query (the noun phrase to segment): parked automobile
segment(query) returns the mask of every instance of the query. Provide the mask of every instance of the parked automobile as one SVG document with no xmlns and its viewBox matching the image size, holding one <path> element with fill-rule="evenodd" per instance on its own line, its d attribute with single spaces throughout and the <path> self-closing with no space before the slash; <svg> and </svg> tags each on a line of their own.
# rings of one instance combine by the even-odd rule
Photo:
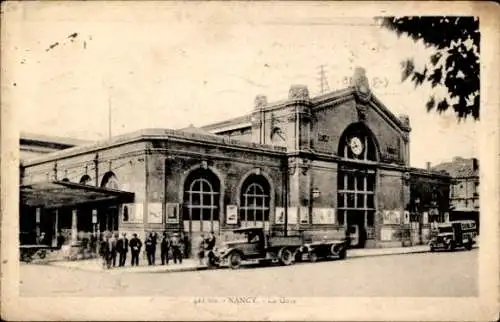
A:
<svg viewBox="0 0 500 322">
<path fill-rule="evenodd" d="M 349 243 L 347 239 L 339 240 L 329 240 L 325 238 L 324 240 L 308 243 L 301 247 L 296 255 L 295 260 L 297 261 L 308 260 L 315 263 L 318 259 L 328 259 L 330 258 L 345 259 Z"/>
<path fill-rule="evenodd" d="M 453 221 L 446 223 L 438 224 L 435 230 L 433 231 L 431 239 L 429 243 L 430 251 L 433 252 L 438 249 L 443 249 L 451 251 L 457 248 L 463 247 L 468 250 L 471 250 L 476 241 L 475 240 L 477 234 L 476 223 L 471 220 L 465 220 L 461 221 Z"/>
<path fill-rule="evenodd" d="M 232 230 L 236 237 L 233 241 L 223 243 L 222 245 L 214 250 L 214 254 L 217 259 L 216 262 L 222 265 L 227 263 L 232 269 L 240 268 L 242 261 L 254 260 L 263 263 L 279 263 L 282 265 L 289 265 L 293 263 L 295 253 L 303 244 L 301 236 L 288 236 L 284 237 L 270 236 L 265 232 L 263 228 L 257 227 L 250 227 Z"/>
<path fill-rule="evenodd" d="M 32 261 L 35 256 L 41 259 L 43 259 L 46 257 L 47 253 L 51 252 L 55 250 L 55 249 L 56 248 L 45 245 L 21 245 L 20 248 L 20 260 L 29 263 Z"/>
</svg>

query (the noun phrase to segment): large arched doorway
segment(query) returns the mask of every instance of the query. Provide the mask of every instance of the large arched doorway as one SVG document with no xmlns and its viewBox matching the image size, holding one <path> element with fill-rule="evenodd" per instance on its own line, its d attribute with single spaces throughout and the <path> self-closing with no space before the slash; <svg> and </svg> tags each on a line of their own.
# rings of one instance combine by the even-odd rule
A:
<svg viewBox="0 0 500 322">
<path fill-rule="evenodd" d="M 112 204 L 98 210 L 98 226 L 100 231 L 103 232 L 105 231 L 118 232 L 119 226 L 119 204 Z M 117 176 L 112 172 L 108 172 L 104 174 L 101 183 L 100 187 L 104 188 L 116 190 L 120 190 L 120 186 Z"/>
<path fill-rule="evenodd" d="M 191 236 L 200 234 L 203 232 L 211 232 L 218 233 L 219 229 L 220 207 L 220 180 L 211 170 L 202 168 L 192 171 L 188 176 L 184 184 L 183 220 L 183 230 Z"/>
<path fill-rule="evenodd" d="M 357 234 L 357 247 L 364 247 L 366 240 L 373 239 L 374 235 L 375 209 L 376 171 L 375 162 L 378 161 L 377 143 L 371 131 L 362 123 L 356 123 L 349 126 L 341 136 L 338 153 L 342 160 L 339 164 L 337 187 L 337 200 L 338 204 L 337 221 L 340 225 L 346 226 L 351 232 Z"/>
<path fill-rule="evenodd" d="M 269 222 L 270 204 L 270 184 L 263 175 L 251 174 L 243 183 L 240 193 L 239 222 L 241 227 L 262 227 L 269 231 L 270 226 Z"/>
</svg>

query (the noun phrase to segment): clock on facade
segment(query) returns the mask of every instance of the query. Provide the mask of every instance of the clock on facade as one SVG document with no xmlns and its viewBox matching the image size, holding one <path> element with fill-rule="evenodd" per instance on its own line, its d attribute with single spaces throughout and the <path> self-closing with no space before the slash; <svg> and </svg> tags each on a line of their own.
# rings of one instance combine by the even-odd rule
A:
<svg viewBox="0 0 500 322">
<path fill-rule="evenodd" d="M 352 137 L 350 140 L 349 145 L 353 154 L 358 155 L 360 155 L 363 151 L 364 148 L 361 139 L 357 137 Z"/>
</svg>

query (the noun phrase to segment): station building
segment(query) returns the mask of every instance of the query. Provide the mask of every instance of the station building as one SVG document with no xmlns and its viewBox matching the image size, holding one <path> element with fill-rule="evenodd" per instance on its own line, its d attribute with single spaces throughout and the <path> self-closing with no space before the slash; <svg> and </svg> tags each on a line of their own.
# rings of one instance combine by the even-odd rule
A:
<svg viewBox="0 0 500 322">
<path fill-rule="evenodd" d="M 349 228 L 355 236 L 358 247 L 398 247 L 402 245 L 424 243 L 428 237 L 428 229 L 431 221 L 443 221 L 449 208 L 450 177 L 447 173 L 409 167 L 411 123 L 406 115 L 397 117 L 371 92 L 363 69 L 357 68 L 353 80 L 353 86 L 314 97 L 310 96 L 307 87 L 296 85 L 290 86 L 288 98 L 277 102 L 268 102 L 265 96 L 256 96 L 253 110 L 241 117 L 198 128 L 191 126 L 182 130 L 147 129 L 115 137 L 106 141 L 73 147 L 24 161 L 21 168 L 21 197 L 20 218 L 21 232 L 45 232 L 55 244 L 57 234 L 64 234 L 71 243 L 87 236 L 106 231 L 137 233 L 143 238 L 147 232 L 183 232 L 193 242 L 200 233 L 214 231 L 221 239 L 230 238 L 230 231 L 236 227 L 259 226 L 274 234 L 302 234 L 311 239 L 320 239 Z"/>
</svg>

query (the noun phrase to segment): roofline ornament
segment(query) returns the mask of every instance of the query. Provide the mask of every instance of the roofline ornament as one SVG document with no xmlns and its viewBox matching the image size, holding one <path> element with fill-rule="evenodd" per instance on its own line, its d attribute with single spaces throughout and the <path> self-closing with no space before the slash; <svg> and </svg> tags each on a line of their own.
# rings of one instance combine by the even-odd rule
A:
<svg viewBox="0 0 500 322">
<path fill-rule="evenodd" d="M 366 76 L 366 71 L 365 69 L 360 67 L 356 67 L 354 71 L 353 80 L 353 84 L 355 89 L 356 95 L 362 102 L 368 102 L 371 98 L 371 92 L 368 79 Z"/>
</svg>

